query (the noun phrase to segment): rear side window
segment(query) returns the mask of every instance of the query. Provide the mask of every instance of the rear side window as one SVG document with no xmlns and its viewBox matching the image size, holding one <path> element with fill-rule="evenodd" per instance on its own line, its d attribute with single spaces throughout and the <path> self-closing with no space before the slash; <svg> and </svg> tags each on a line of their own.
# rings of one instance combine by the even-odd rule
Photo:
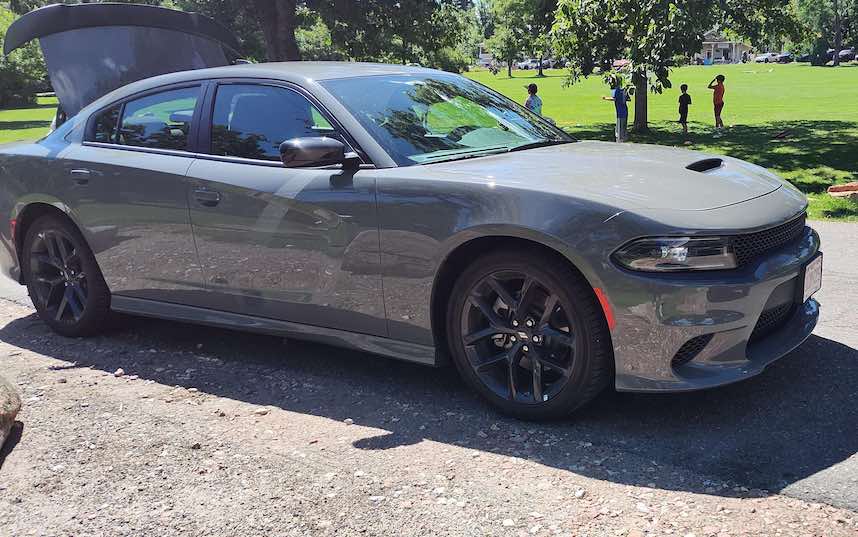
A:
<svg viewBox="0 0 858 537">
<path fill-rule="evenodd" d="M 117 131 L 120 107 L 116 106 L 100 113 L 95 120 L 94 129 L 94 133 L 91 141 L 106 143 L 117 143 Z"/>
<path fill-rule="evenodd" d="M 280 161 L 279 147 L 282 142 L 292 138 L 329 136 L 340 138 L 333 127 L 310 101 L 298 93 L 284 88 L 268 86 L 235 84 L 220 86 L 217 91 L 213 115 L 211 153 L 215 155 L 274 161 Z"/>
<path fill-rule="evenodd" d="M 176 150 L 188 150 L 189 135 L 196 105 L 200 95 L 200 86 L 166 91 L 127 102 L 124 107 L 116 143 L 127 146 Z"/>
</svg>

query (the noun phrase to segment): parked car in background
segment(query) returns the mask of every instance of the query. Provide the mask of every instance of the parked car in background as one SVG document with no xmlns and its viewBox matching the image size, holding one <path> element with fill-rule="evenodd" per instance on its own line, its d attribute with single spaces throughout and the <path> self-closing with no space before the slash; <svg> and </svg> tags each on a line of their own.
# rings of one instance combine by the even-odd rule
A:
<svg viewBox="0 0 858 537">
<path fill-rule="evenodd" d="M 778 53 L 768 52 L 767 53 L 763 53 L 756 56 L 754 60 L 757 63 L 772 63 L 777 62 L 779 55 Z"/>
<path fill-rule="evenodd" d="M 856 58 L 856 51 L 855 47 L 849 47 L 851 48 L 842 49 L 839 54 L 839 58 L 841 62 L 845 62 L 854 61 Z"/>
<path fill-rule="evenodd" d="M 520 69 L 525 70 L 529 70 L 538 69 L 540 66 L 540 60 L 531 58 L 518 63 L 517 66 Z"/>
<path fill-rule="evenodd" d="M 810 63 L 812 60 L 812 55 L 808 53 L 807 53 L 799 55 L 796 59 L 796 62 L 801 63 Z"/>
<path fill-rule="evenodd" d="M 777 63 L 785 64 L 795 62 L 795 58 L 793 54 L 789 52 L 785 52 L 778 55 L 776 59 Z"/>
</svg>

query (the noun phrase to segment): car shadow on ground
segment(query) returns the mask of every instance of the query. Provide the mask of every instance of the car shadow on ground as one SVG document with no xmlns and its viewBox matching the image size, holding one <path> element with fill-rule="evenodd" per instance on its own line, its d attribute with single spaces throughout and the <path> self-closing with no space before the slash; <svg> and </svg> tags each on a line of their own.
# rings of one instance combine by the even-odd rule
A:
<svg viewBox="0 0 858 537">
<path fill-rule="evenodd" d="M 529 460 L 582 475 L 620 483 L 731 496 L 774 492 L 844 461 L 858 451 L 858 440 L 855 402 L 858 391 L 858 350 L 817 336 L 758 377 L 739 384 L 705 392 L 668 395 L 618 394 L 610 390 L 567 421 L 547 424 L 526 423 L 500 416 L 462 385 L 452 368 L 433 369 L 322 345 L 156 320 L 128 318 L 108 335 L 86 340 L 68 340 L 55 335 L 33 315 L 13 321 L 0 330 L 0 340 L 66 362 L 56 370 L 87 367 L 111 373 L 121 366 L 127 373 L 168 386 L 193 387 L 211 395 L 338 420 L 350 418 L 357 424 L 388 431 L 353 443 L 357 449 L 380 450 L 415 444 L 426 439 Z M 677 466 L 711 478 L 703 482 L 686 481 Z"/>
</svg>

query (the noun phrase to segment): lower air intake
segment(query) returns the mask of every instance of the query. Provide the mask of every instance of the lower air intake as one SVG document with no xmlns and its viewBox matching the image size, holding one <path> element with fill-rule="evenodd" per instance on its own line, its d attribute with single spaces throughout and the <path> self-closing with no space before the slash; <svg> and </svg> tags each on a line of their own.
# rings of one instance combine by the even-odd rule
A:
<svg viewBox="0 0 858 537">
<path fill-rule="evenodd" d="M 686 364 L 698 356 L 711 341 L 713 337 L 712 333 L 694 338 L 683 345 L 673 358 L 671 362 L 672 367 L 678 367 Z"/>
</svg>

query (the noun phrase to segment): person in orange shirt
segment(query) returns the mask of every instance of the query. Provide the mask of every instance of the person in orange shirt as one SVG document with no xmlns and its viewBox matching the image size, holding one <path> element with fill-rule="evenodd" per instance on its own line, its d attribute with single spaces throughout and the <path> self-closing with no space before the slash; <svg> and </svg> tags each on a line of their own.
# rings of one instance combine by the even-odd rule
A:
<svg viewBox="0 0 858 537">
<path fill-rule="evenodd" d="M 721 115 L 725 104 L 724 100 L 725 90 L 725 75 L 719 75 L 709 84 L 708 88 L 714 91 L 713 99 L 716 124 L 716 129 L 723 129 L 724 125 Z"/>
</svg>

